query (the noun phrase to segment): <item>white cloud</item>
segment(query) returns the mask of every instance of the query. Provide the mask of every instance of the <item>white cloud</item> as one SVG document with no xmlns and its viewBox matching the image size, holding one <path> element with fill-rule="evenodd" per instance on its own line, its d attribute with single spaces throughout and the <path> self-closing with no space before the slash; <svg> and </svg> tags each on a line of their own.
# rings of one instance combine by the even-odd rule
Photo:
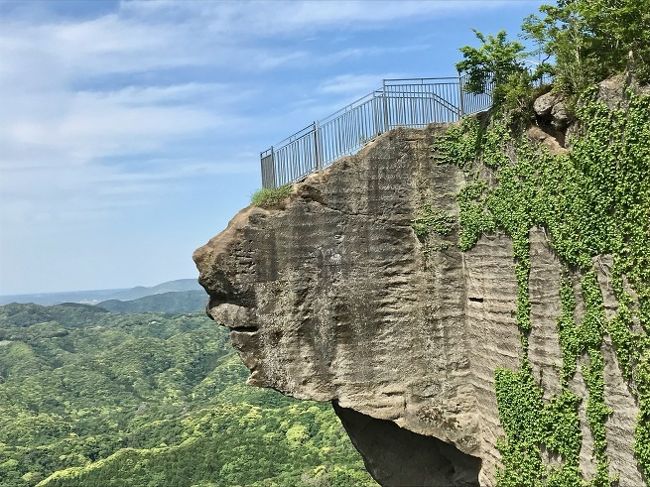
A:
<svg viewBox="0 0 650 487">
<path fill-rule="evenodd" d="M 206 92 L 202 86 L 192 91 L 187 85 L 169 87 L 162 89 L 152 88 L 143 90 L 130 87 L 116 92 L 65 91 L 63 87 L 53 92 L 28 94 L 23 96 L 19 93 L 9 98 L 5 106 L 8 110 L 0 113 L 0 123 L 3 127 L 0 137 L 4 150 L 0 158 L 0 167 L 4 169 L 30 164 L 53 166 L 86 165 L 105 157 L 159 148 L 179 137 L 214 129 L 227 123 L 233 123 L 233 119 L 222 119 L 218 115 L 196 103 L 186 105 L 182 97 L 191 97 Z"/>
<path fill-rule="evenodd" d="M 326 80 L 319 86 L 319 90 L 324 93 L 333 94 L 354 94 L 360 96 L 380 88 L 383 79 L 403 77 L 403 74 L 388 73 L 382 74 L 349 74 L 339 75 Z"/>
<path fill-rule="evenodd" d="M 396 2 L 361 0 L 345 1 L 276 1 L 230 2 L 180 2 L 173 0 L 151 2 L 137 2 L 129 1 L 121 3 L 121 11 L 129 15 L 140 17 L 159 15 L 173 20 L 181 16 L 187 19 L 202 19 L 212 32 L 243 37 L 290 36 L 299 33 L 311 33 L 315 30 L 333 27 L 340 30 L 352 29 L 356 30 L 371 29 L 384 24 L 412 18 L 430 18 L 476 8 L 479 2 L 482 9 L 499 7 L 508 4 L 508 0 L 419 0 L 404 0 Z"/>
<path fill-rule="evenodd" d="M 78 208 L 115 208 L 114 195 L 98 189 L 102 183 L 120 181 L 121 206 L 144 203 L 180 179 L 252 167 L 251 163 L 236 166 L 187 160 L 187 156 L 176 156 L 176 169 L 162 162 L 159 155 L 183 143 L 225 129 L 237 133 L 266 123 L 243 114 L 239 106 L 261 95 L 253 77 L 249 87 L 236 84 L 240 81 L 204 82 L 180 75 L 192 69 L 210 69 L 243 76 L 274 70 L 289 65 L 301 70 L 317 64 L 326 65 L 352 58 L 377 55 L 393 50 L 421 49 L 426 46 L 363 47 L 335 49 L 324 56 L 314 56 L 302 41 L 325 29 L 347 32 L 373 28 L 406 19 L 433 17 L 477 6 L 475 2 L 460 1 L 344 2 L 202 2 L 157 1 L 153 2 L 121 2 L 114 12 L 83 20 L 53 16 L 3 18 L 0 33 L 0 94 L 3 103 L 0 113 L 0 196 L 3 209 L 0 220 L 12 214 L 15 222 L 39 219 L 39 214 L 78 212 Z M 346 97 L 370 91 L 384 75 L 346 74 L 327 80 L 319 86 L 321 93 Z M 147 174 L 124 165 L 106 166 L 106 158 L 143 158 L 150 162 Z M 166 84 L 150 73 L 175 73 Z M 503 1 L 481 1 L 481 8 L 498 7 Z"/>
</svg>

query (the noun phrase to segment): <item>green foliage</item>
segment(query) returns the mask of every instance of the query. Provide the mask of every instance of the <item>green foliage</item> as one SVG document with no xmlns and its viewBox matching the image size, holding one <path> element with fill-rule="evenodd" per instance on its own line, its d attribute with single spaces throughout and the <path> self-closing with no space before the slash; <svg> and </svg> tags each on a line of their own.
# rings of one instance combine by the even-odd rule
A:
<svg viewBox="0 0 650 487">
<path fill-rule="evenodd" d="M 333 412 L 327 405 L 294 401 L 272 391 L 249 387 L 243 384 L 248 374 L 230 345 L 227 331 L 202 315 L 114 314 L 86 305 L 51 306 L 9 305 L 0 307 L 0 483 L 3 487 L 60 486 L 188 487 L 196 485 L 237 485 L 290 487 L 318 485 L 309 483 L 317 469 L 321 485 L 374 486 Z"/>
<path fill-rule="evenodd" d="M 516 41 L 508 41 L 506 31 L 501 31 L 495 36 L 487 35 L 475 30 L 475 35 L 481 43 L 480 47 L 465 46 L 460 48 L 463 58 L 456 66 L 459 72 L 468 74 L 465 87 L 468 92 L 477 94 L 485 93 L 488 85 L 494 83 L 494 101 L 497 106 L 505 99 L 504 86 L 517 77 L 527 72 L 522 60 L 524 53 L 524 48 L 522 44 Z"/>
<path fill-rule="evenodd" d="M 64 323 L 66 327 L 71 327 L 83 325 L 95 319 L 100 319 L 107 314 L 106 310 L 91 305 L 72 303 L 66 303 L 53 306 L 43 306 L 32 304 L 20 304 L 12 303 L 0 307 L 0 322 L 4 325 L 0 331 L 4 336 L 8 335 L 7 330 L 27 327 L 39 323 L 53 322 Z"/>
<path fill-rule="evenodd" d="M 560 292 L 560 298 L 562 310 L 560 318 L 557 324 L 560 347 L 563 353 L 563 360 L 561 376 L 561 383 L 563 388 L 567 387 L 569 382 L 576 372 L 578 359 L 579 359 L 583 346 L 580 334 L 574 319 L 576 304 L 576 299 L 571 279 L 566 273 L 562 280 Z"/>
<path fill-rule="evenodd" d="M 483 204 L 487 189 L 487 185 L 485 181 L 478 179 L 475 181 L 471 182 L 460 191 L 458 195 L 458 202 L 460 210 L 459 221 L 461 228 L 459 238 L 459 246 L 461 250 L 468 250 L 474 246 L 482 234 L 492 232 L 497 228 L 494 220 L 490 214 L 486 211 Z"/>
<path fill-rule="evenodd" d="M 460 49 L 464 59 L 457 64 L 457 70 L 468 74 L 466 89 L 471 93 L 485 93 L 490 82 L 494 82 L 493 93 L 493 110 L 508 112 L 517 116 L 511 122 L 520 123 L 530 118 L 533 99 L 545 75 L 554 75 L 554 89 L 576 96 L 591 85 L 608 77 L 628 70 L 642 83 L 650 83 L 650 0 L 558 0 L 557 4 L 541 6 L 538 14 L 529 16 L 522 25 L 523 37 L 536 42 L 537 48 L 534 52 L 547 56 L 532 72 L 525 68 L 523 60 L 528 54 L 521 43 L 508 40 L 506 32 L 502 31 L 493 36 L 474 31 L 481 44 L 479 47 L 465 46 Z M 570 107 L 575 100 L 571 97 Z"/>
<path fill-rule="evenodd" d="M 251 200 L 252 205 L 264 208 L 273 208 L 277 207 L 287 198 L 292 194 L 293 190 L 292 185 L 285 185 L 277 188 L 263 188 L 257 191 L 252 195 Z"/>
<path fill-rule="evenodd" d="M 541 388 L 536 384 L 529 361 L 525 360 L 520 371 L 512 371 L 505 369 L 498 369 L 495 374 L 496 390 L 500 419 L 507 436 L 503 439 L 497 445 L 503 456 L 504 468 L 497 473 L 498 484 L 503 487 L 515 487 L 523 485 L 547 485 L 571 487 L 582 485 L 579 468 L 579 456 L 581 445 L 580 423 L 577 410 L 580 400 L 574 393 L 564 390 L 548 402 L 543 401 Z M 559 455 L 564 462 L 559 469 L 544 468 L 540 446 L 544 446 L 548 452 Z"/>
<path fill-rule="evenodd" d="M 463 124 L 455 124 L 450 126 L 447 130 L 445 134 L 440 137 L 438 149 L 442 157 L 443 161 L 464 167 L 473 165 L 480 153 L 480 145 L 482 141 L 482 128 L 478 119 L 474 117 L 470 117 L 463 120 Z"/>
<path fill-rule="evenodd" d="M 416 235 L 420 241 L 424 241 L 432 232 L 442 236 L 447 236 L 452 232 L 456 219 L 440 210 L 434 208 L 430 205 L 426 205 L 419 209 L 416 217 L 411 223 Z"/>
<path fill-rule="evenodd" d="M 440 150 L 451 157 L 458 155 L 470 181 L 458 196 L 460 229 L 459 246 L 464 250 L 471 248 L 482 235 L 500 230 L 512 237 L 518 287 L 516 318 L 521 331 L 524 356 L 521 369 L 516 371 L 498 370 L 495 376 L 500 417 L 507 437 L 498 443 L 503 457 L 503 470 L 498 474 L 501 487 L 525 485 L 581 486 L 578 459 L 580 436 L 576 413 L 580 400 L 567 387 L 577 370 L 580 357 L 587 356 L 580 369 L 589 393 L 586 403 L 587 420 L 594 440 L 594 458 L 597 470 L 592 486 L 611 485 L 606 450 L 605 424 L 611 412 L 605 404 L 603 342 L 606 333 L 612 338 L 624 377 L 630 380 L 638 398 L 641 412 L 637 423 L 635 449 L 640 468 L 646 477 L 650 476 L 650 344 L 647 333 L 650 328 L 650 174 L 647 169 L 650 156 L 650 97 L 631 95 L 627 109 L 611 109 L 594 97 L 593 91 L 587 91 L 577 109 L 581 133 L 569 154 L 554 156 L 534 145 L 524 136 L 510 130 L 511 125 L 507 115 L 497 114 L 483 128 L 473 120 L 455 128 L 440 143 Z M 544 229 L 566 269 L 559 296 L 563 307 L 557 324 L 563 359 L 561 375 L 562 391 L 548 401 L 544 400 L 533 376 L 527 357 L 528 334 L 535 324 L 531 322 L 528 283 L 530 268 L 529 231 L 537 226 Z M 601 292 L 594 267 L 595 257 L 607 254 L 614 255 L 614 285 L 620 307 L 612 321 L 605 318 Z M 559 470 L 542 465 L 543 448 L 563 457 Z M 585 306 L 584 316 L 579 324 L 573 319 L 576 302 L 574 287 L 575 282 Z M 474 165 L 467 164 L 473 150 L 476 154 Z"/>
<path fill-rule="evenodd" d="M 523 30 L 528 37 L 538 42 L 540 49 L 556 62 L 553 70 L 556 75 L 556 82 L 561 88 L 571 93 L 578 93 L 590 84 L 631 68 L 642 81 L 650 81 L 650 0 L 561 0 L 555 5 L 543 5 L 540 9 L 540 15 L 531 16 L 524 22 Z"/>
</svg>

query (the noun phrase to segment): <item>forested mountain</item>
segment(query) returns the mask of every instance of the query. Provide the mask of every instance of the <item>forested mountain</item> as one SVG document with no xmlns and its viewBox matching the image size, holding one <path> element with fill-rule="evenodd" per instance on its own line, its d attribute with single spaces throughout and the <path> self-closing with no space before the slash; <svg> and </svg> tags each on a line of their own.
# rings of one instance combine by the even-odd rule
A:
<svg viewBox="0 0 650 487">
<path fill-rule="evenodd" d="M 97 307 L 71 304 L 48 307 L 16 304 L 0 307 L 0 484 L 4 487 L 45 486 L 85 487 L 284 486 L 354 486 L 375 485 L 367 475 L 360 460 L 328 405 L 293 401 L 274 392 L 245 386 L 247 372 L 230 346 L 226 331 L 201 315 L 114 314 Z"/>
<path fill-rule="evenodd" d="M 205 309 L 208 299 L 206 293 L 202 290 L 191 290 L 193 291 L 170 292 L 148 296 L 128 301 L 124 301 L 115 299 L 104 301 L 97 304 L 97 306 L 116 313 L 126 313 L 149 312 L 177 314 L 182 313 L 198 313 Z"/>
</svg>

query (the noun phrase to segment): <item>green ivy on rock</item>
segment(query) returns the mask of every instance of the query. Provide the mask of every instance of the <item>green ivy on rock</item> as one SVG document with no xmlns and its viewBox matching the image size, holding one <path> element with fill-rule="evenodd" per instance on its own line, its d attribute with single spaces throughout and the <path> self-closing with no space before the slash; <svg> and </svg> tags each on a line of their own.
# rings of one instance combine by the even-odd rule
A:
<svg viewBox="0 0 650 487">
<path fill-rule="evenodd" d="M 631 94 L 622 108 L 611 108 L 597 99 L 595 88 L 584 93 L 576 111 L 580 132 L 572 138 L 572 151 L 554 156 L 527 138 L 526 134 L 513 132 L 510 117 L 496 112 L 488 119 L 469 118 L 449 129 L 437 147 L 448 162 L 464 168 L 469 182 L 458 195 L 460 232 L 458 244 L 462 251 L 472 248 L 483 234 L 502 231 L 512 238 L 517 284 L 516 316 L 523 347 L 522 366 L 517 370 L 498 369 L 494 375 L 500 419 L 506 434 L 498 443 L 503 465 L 497 476 L 500 487 L 587 485 L 579 469 L 579 454 L 582 442 L 577 411 L 582 400 L 568 388 L 579 366 L 588 391 L 585 406 L 587 421 L 593 437 L 596 473 L 589 483 L 594 486 L 611 485 L 616 479 L 609 474 L 605 425 L 612 411 L 605 404 L 603 341 L 607 334 L 612 340 L 624 379 L 628 380 L 639 401 L 640 411 L 636 429 L 635 450 L 639 465 L 646 478 L 650 478 L 650 262 L 650 97 Z M 536 227 L 544 229 L 565 270 L 560 290 L 561 312 L 556 326 L 563 355 L 560 392 L 546 401 L 535 379 L 528 358 L 528 336 L 535 323 L 531 323 L 529 293 L 530 255 L 529 232 Z M 594 261 L 600 255 L 614 256 L 613 285 L 618 304 L 617 314 L 607 321 Z M 560 467 L 544 465 L 543 452 L 561 456 Z M 575 321 L 576 293 L 584 303 L 584 315 L 579 323 Z"/>
</svg>

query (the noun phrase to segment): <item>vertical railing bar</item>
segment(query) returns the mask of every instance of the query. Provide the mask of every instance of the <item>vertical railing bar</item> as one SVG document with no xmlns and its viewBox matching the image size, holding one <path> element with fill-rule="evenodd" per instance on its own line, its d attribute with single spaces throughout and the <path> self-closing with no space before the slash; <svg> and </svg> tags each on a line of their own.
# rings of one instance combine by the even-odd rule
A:
<svg viewBox="0 0 650 487">
<path fill-rule="evenodd" d="M 416 104 L 418 99 L 414 97 L 409 99 L 409 104 L 411 121 L 410 119 L 409 124 L 411 127 L 417 119 L 417 114 L 416 112 L 417 108 Z M 414 92 L 415 94 L 415 89 L 417 88 L 417 84 L 416 86 L 413 86 Z"/>
<path fill-rule="evenodd" d="M 277 170 L 275 156 L 274 146 L 271 146 L 271 158 L 273 170 L 273 187 L 278 187 L 277 176 Z"/>
<path fill-rule="evenodd" d="M 458 81 L 459 99 L 460 117 L 461 119 L 464 115 L 464 110 L 463 89 L 461 73 L 459 71 L 458 76 Z"/>
<path fill-rule="evenodd" d="M 287 147 L 287 153 L 291 155 L 291 159 L 287 159 L 286 172 L 286 178 L 291 180 L 293 173 L 293 169 L 295 165 L 299 163 L 300 159 L 300 150 L 299 139 L 297 139 L 294 143 Z"/>
<path fill-rule="evenodd" d="M 386 79 L 384 79 L 383 82 L 382 94 L 383 104 L 383 110 L 384 128 L 383 132 L 386 132 L 390 130 L 390 123 L 388 103 L 388 95 L 386 83 Z"/>
<path fill-rule="evenodd" d="M 296 166 L 302 165 L 302 149 L 301 138 L 298 138 L 290 147 L 291 161 L 287 168 L 288 178 L 293 178 L 296 170 Z"/>
<path fill-rule="evenodd" d="M 347 137 L 346 151 L 346 155 L 350 153 L 351 150 L 354 145 L 354 117 L 352 112 L 349 112 L 347 119 L 347 129 L 346 133 Z"/>
<path fill-rule="evenodd" d="M 339 157 L 342 151 L 342 147 L 341 134 L 342 120 L 339 116 L 337 119 L 336 127 L 337 125 L 336 138 L 337 143 L 336 152 L 336 157 Z"/>
<path fill-rule="evenodd" d="M 287 147 L 284 147 L 282 151 L 282 182 L 281 186 L 286 180 L 286 170 L 288 163 L 287 159 L 288 155 L 288 152 Z"/>
<path fill-rule="evenodd" d="M 284 178 L 283 174 L 284 172 L 284 165 L 283 152 L 284 152 L 281 148 L 278 153 L 278 164 L 277 162 L 278 167 L 277 186 L 282 186 L 282 185 Z"/>
<path fill-rule="evenodd" d="M 308 167 L 312 165 L 313 157 L 313 153 L 311 149 L 311 144 L 309 144 L 309 133 L 306 137 L 301 139 L 301 149 L 300 168 L 299 172 L 301 173 L 305 171 Z"/>
<path fill-rule="evenodd" d="M 318 122 L 314 120 L 313 125 L 313 141 L 314 149 L 313 147 L 314 153 L 314 166 L 316 170 L 320 170 L 322 168 L 321 165 L 319 150 L 318 145 Z"/>
<path fill-rule="evenodd" d="M 281 149 L 279 149 L 276 153 L 277 158 L 276 163 L 277 172 L 276 177 L 276 187 L 278 187 L 282 185 L 281 183 L 282 179 L 282 164 L 281 153 Z"/>
<path fill-rule="evenodd" d="M 353 118 L 350 112 L 348 112 L 346 117 L 345 124 L 346 128 L 344 133 L 345 149 L 345 154 L 348 155 L 350 151 L 350 147 L 352 146 L 353 136 L 354 136 L 353 131 Z"/>
</svg>

